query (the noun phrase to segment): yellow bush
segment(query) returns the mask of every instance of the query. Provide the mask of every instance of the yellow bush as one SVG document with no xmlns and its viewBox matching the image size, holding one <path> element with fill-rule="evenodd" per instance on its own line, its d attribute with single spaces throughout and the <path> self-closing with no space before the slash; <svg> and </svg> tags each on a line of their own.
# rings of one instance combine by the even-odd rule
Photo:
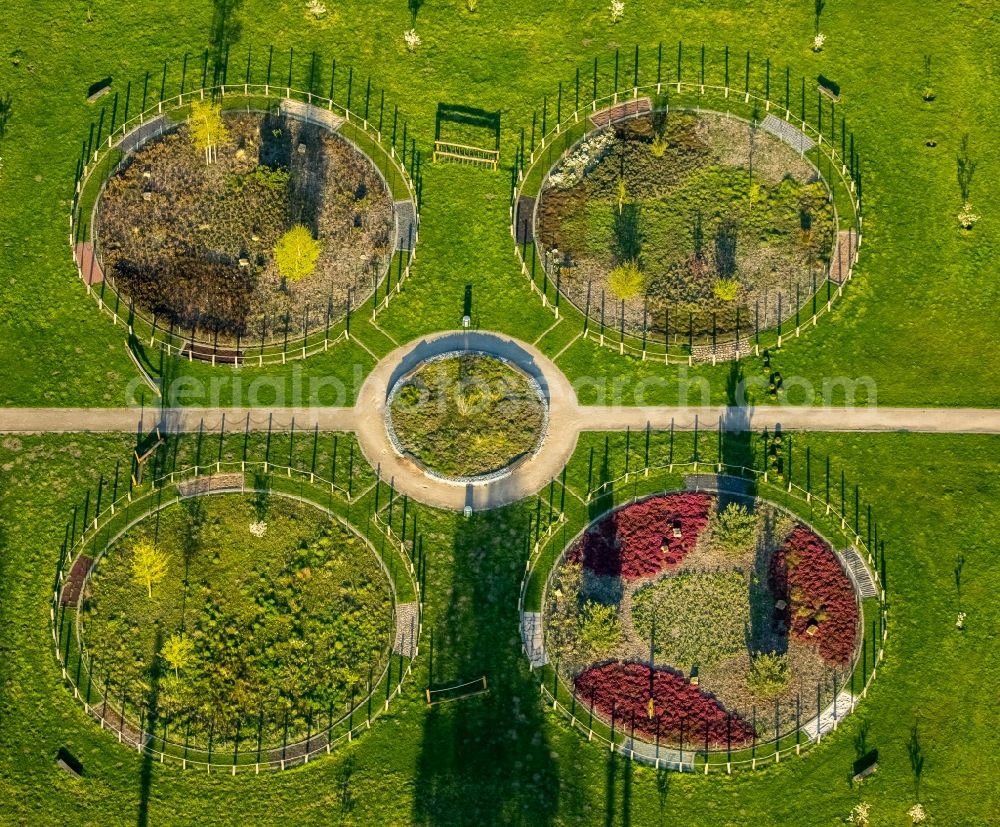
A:
<svg viewBox="0 0 1000 827">
<path fill-rule="evenodd" d="M 642 293 L 645 287 L 645 278 L 635 261 L 625 261 L 610 272 L 608 279 L 608 287 L 612 294 L 619 300 L 625 300 L 630 299 Z"/>
</svg>

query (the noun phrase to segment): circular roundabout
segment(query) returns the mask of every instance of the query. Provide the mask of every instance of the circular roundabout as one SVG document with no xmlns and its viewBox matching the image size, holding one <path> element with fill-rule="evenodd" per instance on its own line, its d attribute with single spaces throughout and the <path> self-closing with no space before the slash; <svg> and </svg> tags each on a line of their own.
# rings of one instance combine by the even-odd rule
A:
<svg viewBox="0 0 1000 827">
<path fill-rule="evenodd" d="M 365 380 L 356 403 L 356 435 L 363 454 L 380 478 L 396 490 L 426 504 L 451 510 L 483 510 L 513 503 L 539 490 L 560 472 L 576 448 L 578 407 L 571 383 L 552 361 L 533 346 L 502 334 L 477 331 L 439 333 L 400 347 L 381 360 Z"/>
<path fill-rule="evenodd" d="M 328 751 L 335 743 L 355 737 L 388 707 L 417 653 L 419 607 L 412 569 L 379 554 L 366 538 L 324 506 L 321 491 L 311 492 L 303 479 L 294 492 L 275 490 L 265 470 L 245 485 L 242 473 L 223 473 L 155 487 L 137 501 L 124 500 L 107 514 L 72 561 L 67 560 L 60 576 L 58 634 L 65 639 L 64 672 L 90 715 L 124 741 L 148 753 L 192 765 L 282 769 Z"/>
<path fill-rule="evenodd" d="M 869 679 L 864 622 L 866 608 L 874 617 L 880 609 L 859 584 L 872 577 L 852 548 L 840 553 L 818 532 L 793 514 L 761 497 L 688 489 L 649 496 L 603 514 L 566 545 L 546 574 L 538 614 L 521 612 L 526 645 L 533 667 L 542 667 L 543 693 L 592 740 L 594 736 L 635 758 L 691 770 L 697 760 L 727 768 L 794 751 L 816 740 L 852 709 Z"/>
<path fill-rule="evenodd" d="M 459 484 L 483 482 L 507 475 L 537 451 L 545 437 L 548 411 L 546 398 L 538 381 L 511 361 L 482 352 L 457 351 L 430 358 L 396 381 L 390 392 L 387 406 L 386 427 L 394 446 L 402 454 L 410 458 L 431 476 Z"/>
</svg>

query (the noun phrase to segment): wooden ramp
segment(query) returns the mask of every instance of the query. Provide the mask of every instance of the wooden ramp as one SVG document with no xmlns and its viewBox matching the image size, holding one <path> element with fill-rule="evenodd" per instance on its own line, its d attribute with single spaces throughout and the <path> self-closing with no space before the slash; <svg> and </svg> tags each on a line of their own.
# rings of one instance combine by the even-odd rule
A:
<svg viewBox="0 0 1000 827">
<path fill-rule="evenodd" d="M 606 126 L 619 120 L 652 112 L 651 100 L 647 97 L 640 98 L 630 99 L 592 114 L 589 120 L 597 127 Z"/>
</svg>

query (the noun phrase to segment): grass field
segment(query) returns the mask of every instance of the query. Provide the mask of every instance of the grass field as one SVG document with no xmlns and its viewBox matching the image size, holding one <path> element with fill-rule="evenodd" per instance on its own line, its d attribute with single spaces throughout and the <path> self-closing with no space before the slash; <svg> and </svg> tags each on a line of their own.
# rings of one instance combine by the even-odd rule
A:
<svg viewBox="0 0 1000 827">
<path fill-rule="evenodd" d="M 979 9 L 964 5 L 926 10 L 907 1 L 873 9 L 834 5 L 822 13 L 827 46 L 812 54 L 813 7 L 766 3 L 748 15 L 734 5 L 682 4 L 663 22 L 649 2 L 630 3 L 624 20 L 612 27 L 607 9 L 592 2 L 533 8 L 511 2 L 484 3 L 471 15 L 459 3 L 421 8 L 416 25 L 425 42 L 414 54 L 406 52 L 401 35 L 410 20 L 404 4 L 368 4 L 356 15 L 337 8 L 316 23 L 292 1 L 276 5 L 221 2 L 190 7 L 170 3 L 125 14 L 104 1 L 71 11 L 52 1 L 33 4 L 29 15 L 15 2 L 0 13 L 10 53 L 0 64 L 0 96 L 10 94 L 10 114 L 0 146 L 3 161 L 0 243 L 7 252 L 0 265 L 7 358 L 0 368 L 3 404 L 110 404 L 120 378 L 132 376 L 120 334 L 99 317 L 76 280 L 66 239 L 66 207 L 80 145 L 98 112 L 83 101 L 87 84 L 110 73 L 119 91 L 131 79 L 135 96 L 149 70 L 151 97 L 157 97 L 165 59 L 168 88 L 179 88 L 183 54 L 191 54 L 187 85 L 199 79 L 193 68 L 221 26 L 232 40 L 231 73 L 244 73 L 247 48 L 258 80 L 266 70 L 267 45 L 274 43 L 274 74 L 286 76 L 289 47 L 294 47 L 293 74 L 305 85 L 314 48 L 321 68 L 316 86 L 327 89 L 330 60 L 336 57 L 335 98 L 346 98 L 345 67 L 354 66 L 353 107 L 358 107 L 369 70 L 426 157 L 431 145 L 434 109 L 439 101 L 468 103 L 502 111 L 504 159 L 507 163 L 545 95 L 551 112 L 559 80 L 567 85 L 598 56 L 605 84 L 617 44 L 622 48 L 622 85 L 629 73 L 631 44 L 641 43 L 645 73 L 653 72 L 656 44 L 662 40 L 671 71 L 676 40 L 685 42 L 686 77 L 696 74 L 700 43 L 706 42 L 708 70 L 718 73 L 722 47 L 791 67 L 793 77 L 826 74 L 843 88 L 839 110 L 855 133 L 865 187 L 865 240 L 856 277 L 831 318 L 784 348 L 781 371 L 818 380 L 827 375 L 871 376 L 882 404 L 996 404 L 995 304 L 999 287 L 981 273 L 1000 243 L 997 220 L 980 205 L 981 220 L 970 234 L 960 232 L 955 216 L 961 205 L 955 162 L 965 133 L 977 168 L 969 196 L 975 206 L 995 201 L 1000 158 L 986 128 L 998 105 L 984 90 L 984 67 L 998 43 Z M 509 174 L 425 165 L 420 251 L 407 294 L 379 322 L 399 342 L 431 330 L 459 325 L 464 284 L 473 284 L 475 323 L 534 341 L 552 322 L 520 277 L 506 226 Z M 647 371 L 673 379 L 678 370 L 651 369 L 577 342 L 559 361 L 571 375 L 637 378 Z M 923 102 L 924 55 L 932 55 L 933 103 Z M 562 333 L 542 343 L 554 354 L 567 342 Z M 340 355 L 307 370 L 324 371 L 344 360 Z M 501 55 L 493 48 L 498 31 L 508 46 Z M 890 53 L 873 44 L 893 42 Z"/>
<path fill-rule="evenodd" d="M 510 170 L 523 130 L 552 125 L 560 81 L 564 115 L 577 68 L 586 80 L 596 57 L 606 87 L 620 48 L 622 89 L 631 84 L 633 46 L 638 43 L 647 82 L 662 40 L 665 76 L 674 76 L 679 39 L 685 78 L 696 77 L 701 43 L 716 75 L 727 43 L 738 67 L 750 49 L 757 84 L 768 57 L 775 73 L 835 79 L 843 93 L 837 109 L 854 132 L 864 184 L 864 240 L 855 276 L 830 314 L 784 343 L 771 368 L 821 387 L 825 377 L 868 377 L 881 405 L 1000 406 L 996 260 L 1000 250 L 1000 151 L 993 130 L 1000 104 L 990 85 L 1000 43 L 990 4 L 830 3 L 820 17 L 827 44 L 813 53 L 814 4 L 763 0 L 759 3 L 629 0 L 617 25 L 603 0 L 532 4 L 508 0 L 416 4 L 416 23 L 402 0 L 335 5 L 318 21 L 296 0 L 205 0 L 124 7 L 109 0 L 15 2 L 0 6 L 0 405 L 118 406 L 139 380 L 125 349 L 126 332 L 102 316 L 78 279 L 68 244 L 68 216 L 81 144 L 113 98 L 87 105 L 87 86 L 110 74 L 121 99 L 131 81 L 133 114 L 148 72 L 149 101 L 179 87 L 187 54 L 187 87 L 223 63 L 230 42 L 229 73 L 264 76 L 272 43 L 274 77 L 287 78 L 291 47 L 293 85 L 306 86 L 314 50 L 320 88 L 326 90 L 336 58 L 335 97 L 342 103 L 353 66 L 352 109 L 362 108 L 370 72 L 373 106 L 383 90 L 424 158 L 420 241 L 410 280 L 374 324 L 362 312 L 352 324 L 352 340 L 301 363 L 236 371 L 143 354 L 155 372 L 187 384 L 182 404 L 310 404 L 350 404 L 378 358 L 415 337 L 460 325 L 466 286 L 472 286 L 474 325 L 534 342 L 577 384 L 584 404 L 695 402 L 728 400 L 731 366 L 670 367 L 628 358 L 578 338 L 583 323 L 569 311 L 558 324 L 520 272 L 509 229 Z M 354 744 L 299 769 L 264 775 L 193 772 L 149 761 L 100 731 L 63 684 L 52 647 L 49 610 L 60 543 L 73 508 L 130 460 L 135 435 L 5 437 L 0 446 L 0 822 L 15 824 L 304 823 L 458 825 L 825 825 L 844 822 L 857 802 L 871 804 L 871 825 L 907 825 L 907 810 L 919 799 L 935 823 L 973 827 L 993 823 L 1000 808 L 995 589 L 1000 567 L 994 548 L 1000 438 L 906 435 L 795 435 L 785 454 L 787 477 L 818 495 L 828 483 L 861 534 L 869 530 L 868 502 L 886 546 L 890 641 L 869 696 L 837 732 L 803 758 L 733 777 L 659 773 L 590 745 L 539 701 L 539 686 L 520 650 L 517 603 L 532 531 L 565 509 L 568 539 L 599 509 L 682 478 L 635 476 L 587 504 L 587 489 L 648 464 L 641 434 L 584 434 L 560 483 L 519 504 L 466 518 L 407 503 L 427 556 L 424 635 L 412 677 L 384 716 Z M 191 435 L 159 451 L 159 468 L 253 457 L 315 470 L 354 492 L 336 511 L 365 532 L 375 503 L 398 530 L 403 510 L 345 434 L 248 435 L 238 431 L 225 437 Z M 439 101 L 502 111 L 500 171 L 429 163 Z M 648 463 L 724 460 L 763 467 L 764 442 L 709 433 L 651 435 Z M 962 198 L 956 172 L 965 136 L 976 166 L 968 197 L 981 219 L 970 233 L 957 227 Z M 428 709 L 422 692 L 486 675 L 489 694 Z M 880 769 L 859 787 L 849 779 L 860 746 L 879 749 Z M 82 760 L 86 776 L 76 780 L 54 764 L 63 745 Z M 413 24 L 424 42 L 408 53 L 401 34 Z M 761 359 L 748 359 L 745 375 L 763 374 Z M 917 752 L 925 758 L 919 783 L 911 766 Z M 540 599 L 533 582 L 525 600 Z"/>
<path fill-rule="evenodd" d="M 869 697 L 838 732 L 807 757 L 734 778 L 666 775 L 610 757 L 537 705 L 537 687 L 518 649 L 516 603 L 524 556 L 523 535 L 534 501 L 465 519 L 414 507 L 428 555 L 425 648 L 434 632 L 433 683 L 438 686 L 488 674 L 490 695 L 427 710 L 421 697 L 430 664 L 424 655 L 400 702 L 351 748 L 303 768 L 269 777 L 185 772 L 169 766 L 146 766 L 88 720 L 60 681 L 47 632 L 51 576 L 68 510 L 129 448 L 129 437 L 27 438 L 5 441 L 2 519 L 5 552 L 0 573 L 3 662 L 0 776 L 5 821 L 47 824 L 73 810 L 78 824 L 130 822 L 166 823 L 319 820 L 341 823 L 502 824 L 657 824 L 683 820 L 708 824 L 828 824 L 842 821 L 857 800 L 872 804 L 874 824 L 906 824 L 905 810 L 916 800 L 907 749 L 914 723 L 926 759 L 919 798 L 940 824 L 988 824 L 998 804 L 995 791 L 969 797 L 965 791 L 996 774 L 991 720 L 997 712 L 986 691 L 999 677 L 988 638 L 999 619 L 990 597 L 998 568 L 991 553 L 991 520 L 980 504 L 1000 496 L 1000 476 L 981 462 L 997 450 L 997 439 L 890 436 L 796 437 L 794 454 L 809 448 L 814 462 L 830 453 L 835 480 L 843 469 L 861 488 L 861 530 L 865 531 L 865 503 L 871 502 L 886 549 L 891 621 L 888 655 Z M 858 789 L 847 779 L 858 733 L 866 725 L 868 744 L 880 750 L 880 771 Z M 603 450 L 603 436 L 582 443 L 566 474 L 574 491 L 585 491 L 590 443 Z M 63 744 L 82 759 L 87 776 L 80 782 L 57 769 L 52 757 Z M 607 474 L 614 476 L 624 468 L 624 441 L 613 436 Z M 178 449 L 178 463 L 193 461 L 197 446 L 193 437 Z M 302 439 L 292 459 L 309 467 L 312 445 Z M 675 437 L 676 456 L 693 454 L 692 438 Z M 965 557 L 959 602 L 953 569 L 960 555 Z M 915 510 L 912 501 L 935 493 L 935 507 Z M 372 493 L 352 508 L 363 523 Z M 969 614 L 964 633 L 954 629 L 959 607 Z M 587 517 L 578 502 L 566 508 L 573 520 Z M 697 449 L 709 461 L 717 447 L 707 441 Z M 243 436 L 235 435 L 224 452 L 240 452 Z M 271 451 L 284 452 L 290 446 L 275 435 Z M 615 496 L 632 495 L 629 485 Z M 249 451 L 264 451 L 260 440 Z"/>
</svg>

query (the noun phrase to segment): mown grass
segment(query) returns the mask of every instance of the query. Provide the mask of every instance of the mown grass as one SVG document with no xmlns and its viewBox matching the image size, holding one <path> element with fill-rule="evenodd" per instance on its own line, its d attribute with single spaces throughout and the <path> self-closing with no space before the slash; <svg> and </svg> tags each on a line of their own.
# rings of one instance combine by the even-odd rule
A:
<svg viewBox="0 0 1000 827">
<path fill-rule="evenodd" d="M 7 439 L 2 449 L 3 468 L 0 641 L 6 654 L 2 662 L 0 780 L 5 821 L 48 824 L 72 812 L 77 824 L 141 821 L 143 811 L 151 823 L 263 823 L 320 817 L 340 823 L 505 824 L 656 824 L 683 821 L 707 824 L 826 824 L 843 820 L 856 801 L 871 803 L 874 824 L 906 824 L 905 810 L 917 799 L 907 749 L 915 723 L 925 762 L 919 798 L 938 822 L 960 825 L 988 824 L 999 801 L 982 779 L 994 777 L 992 721 L 996 711 L 985 690 L 999 679 L 988 638 L 1000 618 L 991 597 L 998 566 L 990 554 L 992 523 L 981 505 L 1000 496 L 1000 476 L 980 461 L 997 451 L 997 438 L 896 435 L 820 436 L 796 436 L 792 453 L 799 458 L 809 446 L 813 463 L 830 453 L 835 480 L 842 468 L 861 489 L 861 532 L 865 534 L 865 502 L 873 501 L 880 539 L 885 539 L 891 616 L 887 657 L 869 695 L 852 718 L 808 757 L 733 778 L 666 775 L 610 757 L 538 705 L 537 686 L 519 653 L 516 610 L 529 515 L 547 514 L 547 492 L 538 500 L 466 519 L 409 504 L 407 520 L 417 520 L 428 558 L 425 636 L 414 679 L 385 717 L 351 747 L 300 769 L 270 776 L 195 773 L 144 762 L 94 725 L 60 682 L 47 629 L 51 581 L 70 503 L 80 502 L 131 448 L 130 436 Z M 472 679 L 486 673 L 491 694 L 427 710 L 422 687 Z M 880 750 L 879 771 L 859 788 L 848 782 L 857 737 L 867 725 L 866 744 Z M 63 745 L 83 760 L 86 776 L 76 781 L 54 765 L 54 754 Z M 584 442 L 570 467 L 566 482 L 585 485 L 590 446 Z M 624 468 L 624 441 L 612 438 L 609 473 Z M 312 444 L 298 439 L 293 456 L 309 467 Z M 196 458 L 196 435 L 178 447 L 178 457 Z M 930 491 L 936 495 L 934 509 L 914 509 L 911 504 Z M 224 454 L 241 453 L 243 435 L 235 434 L 224 444 Z M 965 556 L 959 602 L 953 570 L 959 554 Z M 365 521 L 372 495 L 353 508 L 353 519 Z M 958 608 L 969 613 L 965 633 L 954 629 Z M 690 456 L 694 445 L 675 438 L 675 451 Z M 396 499 L 392 521 L 399 530 L 403 505 Z M 433 634 L 433 679 L 428 675 Z M 632 495 L 629 484 L 617 496 Z"/>
<path fill-rule="evenodd" d="M 544 94 L 551 106 L 558 84 L 599 56 L 605 81 L 616 45 L 643 44 L 643 58 L 683 38 L 692 61 L 702 40 L 718 54 L 725 43 L 813 78 L 819 71 L 837 80 L 861 156 L 865 190 L 865 238 L 857 274 L 831 317 L 785 345 L 776 365 L 786 377 L 871 376 L 882 404 L 997 405 L 996 284 L 987 274 L 1000 246 L 1000 224 L 989 208 L 1000 196 L 1000 151 L 990 131 L 1000 105 L 986 86 L 999 43 L 990 7 L 954 4 L 829 5 L 821 19 L 828 46 L 812 54 L 813 5 L 682 2 L 665 11 L 650 0 L 629 0 L 625 20 L 612 27 L 606 6 L 574 1 L 544 6 L 482 0 L 473 15 L 460 3 L 423 7 L 416 22 L 425 45 L 410 55 L 401 42 L 411 14 L 402 2 L 337 6 L 318 24 L 295 3 L 121 5 L 104 0 L 84 5 L 20 1 L 0 7 L 0 99 L 11 96 L 0 177 L 0 404 L 119 405 L 132 371 L 121 332 L 101 318 L 76 277 L 68 245 L 68 215 L 75 165 L 96 110 L 83 101 L 88 83 L 111 73 L 119 92 L 149 71 L 155 91 L 164 59 L 175 87 L 185 52 L 196 64 L 220 27 L 239 40 L 232 59 L 253 43 L 256 75 L 266 66 L 266 43 L 275 42 L 278 74 L 291 44 L 302 74 L 315 48 L 326 73 L 336 43 L 338 102 L 345 96 L 345 66 L 355 65 L 355 96 L 369 70 L 399 108 L 424 157 L 423 227 L 413 278 L 379 322 L 398 341 L 459 324 L 464 284 L 473 283 L 477 323 L 534 341 L 553 323 L 519 273 L 506 223 L 506 174 L 427 164 L 437 101 L 462 102 L 503 111 L 503 163 L 508 163 Z M 996 438 L 877 435 L 796 436 L 792 477 L 798 481 L 805 447 L 832 457 L 835 489 L 842 467 L 874 504 L 888 561 L 891 614 L 888 658 L 859 713 L 812 755 L 757 774 L 721 777 L 661 776 L 591 748 L 537 703 L 538 691 L 518 651 L 516 607 L 529 516 L 549 511 L 545 499 L 464 520 L 414 507 L 428 552 L 426 647 L 434 631 L 434 673 L 425 648 L 404 698 L 356 746 L 307 767 L 270 777 L 195 774 L 147 764 L 99 731 L 60 684 L 47 624 L 51 582 L 69 506 L 131 454 L 131 436 L 6 439 L 0 452 L 0 816 L 11 823 L 150 823 L 315 821 L 440 824 L 826 824 L 842 821 L 859 799 L 872 803 L 873 823 L 906 825 L 905 811 L 917 797 L 907 747 L 915 724 L 926 760 L 919 796 L 939 824 L 988 825 L 998 808 L 994 687 L 1000 679 L 990 635 L 1000 621 L 993 596 L 998 570 L 990 505 L 1000 497 Z M 632 388 L 645 378 L 648 403 L 676 400 L 681 369 L 644 364 L 578 341 L 558 361 L 571 377 L 596 377 L 583 401 L 610 400 L 616 378 Z M 979 165 L 970 196 L 982 219 L 971 234 L 957 229 L 956 155 L 965 132 Z M 490 695 L 427 711 L 421 687 L 481 676 L 490 676 Z M 880 748 L 880 770 L 859 789 L 849 785 L 849 767 L 866 721 L 868 745 Z M 590 445 L 600 474 L 603 436 L 586 437 L 566 476 L 577 491 L 585 490 Z M 54 766 L 55 751 L 64 744 L 83 760 L 87 775 L 77 781 Z M 541 341 L 548 354 L 558 353 L 575 335 L 568 317 Z M 689 370 L 710 380 L 710 400 L 726 400 L 727 368 Z M 304 363 L 318 375 L 355 358 L 333 351 Z M 395 346 L 383 333 L 361 326 L 358 337 L 380 356 Z M 934 103 L 921 101 L 926 54 L 933 55 Z M 609 456 L 607 473 L 617 477 L 625 464 L 621 448 Z M 274 372 L 291 398 L 295 372 Z M 292 448 L 308 464 L 309 442 L 297 437 Z M 188 439 L 177 454 L 193 462 L 198 448 Z M 355 520 L 365 518 L 370 497 L 350 509 Z M 222 27 L 214 16 L 225 4 L 234 14 Z M 954 626 L 958 610 L 969 612 L 964 634 Z M 692 457 L 693 444 L 678 441 L 677 456 Z M 954 567 L 964 555 L 959 597 Z M 569 495 L 566 510 L 587 508 Z M 240 436 L 223 453 L 239 455 Z M 722 446 L 749 455 L 752 445 Z"/>
<path fill-rule="evenodd" d="M 371 4 L 312 23 L 297 5 L 216 4 L 229 10 L 224 30 L 235 38 L 229 73 L 243 78 L 248 48 L 254 79 L 265 75 L 268 43 L 275 43 L 273 75 L 285 78 L 289 46 L 294 46 L 293 75 L 299 87 L 307 86 L 311 51 L 318 51 L 316 90 L 328 89 L 332 42 L 338 43 L 335 98 L 346 99 L 346 66 L 355 66 L 352 108 L 360 107 L 369 70 L 377 93 L 383 87 L 424 157 L 424 223 L 414 277 L 385 327 L 399 340 L 459 323 L 463 285 L 474 282 L 479 324 L 534 340 L 548 316 L 525 290 L 506 230 L 507 174 L 429 165 L 428 156 L 437 101 L 462 102 L 502 111 L 504 164 L 513 158 L 522 126 L 530 133 L 532 112 L 547 95 L 550 125 L 559 80 L 568 101 L 575 68 L 581 67 L 585 86 L 592 60 L 598 56 L 606 88 L 616 43 L 622 46 L 622 85 L 629 83 L 631 43 L 641 43 L 641 75 L 651 78 L 657 42 L 665 41 L 664 73 L 672 76 L 674 42 L 684 40 L 684 77 L 696 76 L 700 43 L 707 45 L 707 73 L 719 75 L 723 44 L 736 56 L 751 48 L 755 61 L 771 56 L 775 74 L 787 63 L 794 77 L 824 74 L 841 84 L 839 111 L 855 132 L 865 187 L 865 239 L 855 279 L 831 319 L 787 346 L 781 370 L 818 381 L 825 375 L 872 376 L 883 404 L 996 405 L 996 285 L 981 275 L 1000 244 L 1000 229 L 988 210 L 971 234 L 957 228 L 956 155 L 965 132 L 978 168 L 970 193 L 974 206 L 996 201 L 1000 158 L 985 126 L 998 105 L 981 91 L 982 56 L 996 53 L 996 34 L 971 7 L 944 7 L 927 12 L 908 2 L 875 9 L 829 8 L 822 17 L 828 44 L 819 55 L 811 53 L 812 9 L 791 10 L 770 2 L 750 15 L 733 5 L 682 4 L 666 20 L 645 0 L 631 4 L 623 22 L 612 27 L 606 10 L 577 2 L 546 9 L 506 1 L 483 5 L 472 15 L 459 6 L 423 8 L 416 23 L 425 45 L 408 54 L 400 36 L 411 18 L 404 4 Z M 126 81 L 133 81 L 133 114 L 148 70 L 150 100 L 158 99 L 163 61 L 168 60 L 167 95 L 179 89 L 183 55 L 190 54 L 186 86 L 200 80 L 201 56 L 217 29 L 213 8 L 172 5 L 122 11 L 104 0 L 90 5 L 91 14 L 48 1 L 32 4 L 29 28 L 20 3 L 9 4 L 0 14 L 12 58 L 0 61 L 0 93 L 11 94 L 11 112 L 2 144 L 4 197 L 0 203 L 5 354 L 0 370 L 4 404 L 107 404 L 115 398 L 114 384 L 133 374 L 117 332 L 96 314 L 75 276 L 66 239 L 66 215 L 79 148 L 98 112 L 82 101 L 88 79 L 112 75 L 122 98 Z M 608 352 L 566 361 L 566 370 L 608 377 L 637 375 L 639 366 Z M 922 101 L 924 54 L 932 54 L 933 104 Z M 895 44 L 890 54 L 870 48 L 868 38 Z M 657 377 L 675 379 L 679 370 L 656 368 Z"/>
</svg>

